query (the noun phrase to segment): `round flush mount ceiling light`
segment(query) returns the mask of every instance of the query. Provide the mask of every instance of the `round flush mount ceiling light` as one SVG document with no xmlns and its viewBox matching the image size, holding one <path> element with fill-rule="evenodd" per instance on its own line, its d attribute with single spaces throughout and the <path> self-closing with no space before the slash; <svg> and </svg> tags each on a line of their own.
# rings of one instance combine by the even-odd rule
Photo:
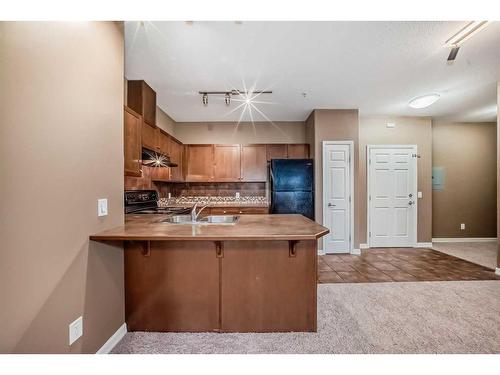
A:
<svg viewBox="0 0 500 375">
<path fill-rule="evenodd" d="M 434 93 L 430 94 L 417 97 L 413 99 L 409 102 L 409 106 L 412 108 L 418 109 L 425 108 L 431 105 L 440 99 L 440 94 Z"/>
</svg>

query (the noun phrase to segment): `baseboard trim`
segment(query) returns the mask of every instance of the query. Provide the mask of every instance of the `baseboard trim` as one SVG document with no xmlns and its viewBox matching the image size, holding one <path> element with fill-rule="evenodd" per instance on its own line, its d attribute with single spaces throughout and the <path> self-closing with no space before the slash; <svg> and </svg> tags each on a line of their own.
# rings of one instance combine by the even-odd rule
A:
<svg viewBox="0 0 500 375">
<path fill-rule="evenodd" d="M 105 343 L 97 352 L 96 354 L 109 354 L 112 350 L 125 335 L 127 332 L 127 328 L 126 323 L 123 323 L 118 329 Z"/>
<path fill-rule="evenodd" d="M 500 276 L 500 269 L 498 266 L 495 271 L 495 274 L 499 276 Z"/>
<path fill-rule="evenodd" d="M 360 247 L 361 251 L 363 249 L 368 249 L 370 248 L 368 244 L 364 243 L 362 243 L 361 245 L 360 243 Z"/>
<path fill-rule="evenodd" d="M 449 242 L 453 243 L 466 242 L 496 242 L 497 238 L 493 237 L 489 238 L 480 238 L 469 237 L 465 238 L 432 238 L 432 242 L 438 243 Z"/>
<path fill-rule="evenodd" d="M 319 249 L 317 250 L 318 254 L 319 255 L 325 255 L 325 253 L 323 249 Z"/>
<path fill-rule="evenodd" d="M 361 250 L 359 249 L 352 249 L 351 254 L 354 255 L 361 255 Z"/>
<path fill-rule="evenodd" d="M 418 242 L 416 245 L 417 248 L 432 248 L 432 242 Z"/>
</svg>

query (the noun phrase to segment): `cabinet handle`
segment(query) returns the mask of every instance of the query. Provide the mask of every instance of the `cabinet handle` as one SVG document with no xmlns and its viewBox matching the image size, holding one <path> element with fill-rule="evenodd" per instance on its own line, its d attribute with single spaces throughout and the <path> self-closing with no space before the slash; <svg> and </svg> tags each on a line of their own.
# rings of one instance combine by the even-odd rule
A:
<svg viewBox="0 0 500 375">
<path fill-rule="evenodd" d="M 223 258 L 223 246 L 221 241 L 217 241 L 215 242 L 216 250 L 216 257 L 219 258 Z"/>
</svg>

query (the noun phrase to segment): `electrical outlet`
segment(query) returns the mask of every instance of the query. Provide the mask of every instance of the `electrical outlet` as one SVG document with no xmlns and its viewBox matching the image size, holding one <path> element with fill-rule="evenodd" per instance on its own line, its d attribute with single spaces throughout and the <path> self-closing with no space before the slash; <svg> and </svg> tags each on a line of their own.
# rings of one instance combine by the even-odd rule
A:
<svg viewBox="0 0 500 375">
<path fill-rule="evenodd" d="M 83 335 L 83 318 L 81 315 L 80 317 L 76 319 L 76 320 L 69 324 L 69 345 L 71 345 L 79 338 Z"/>
<path fill-rule="evenodd" d="M 394 123 L 386 123 L 386 127 L 389 128 L 395 128 L 396 124 Z"/>
<path fill-rule="evenodd" d="M 421 199 L 423 196 L 423 195 L 421 191 L 418 191 L 417 194 L 417 198 Z"/>
<path fill-rule="evenodd" d="M 460 226 L 460 228 L 461 230 L 465 230 L 465 223 L 461 223 Z"/>
<path fill-rule="evenodd" d="M 98 210 L 98 216 L 106 216 L 108 215 L 107 200 L 106 198 L 102 199 L 98 199 L 97 203 L 99 204 L 97 206 Z"/>
<path fill-rule="evenodd" d="M 240 198 L 240 192 L 235 192 L 235 198 L 238 199 Z"/>
</svg>

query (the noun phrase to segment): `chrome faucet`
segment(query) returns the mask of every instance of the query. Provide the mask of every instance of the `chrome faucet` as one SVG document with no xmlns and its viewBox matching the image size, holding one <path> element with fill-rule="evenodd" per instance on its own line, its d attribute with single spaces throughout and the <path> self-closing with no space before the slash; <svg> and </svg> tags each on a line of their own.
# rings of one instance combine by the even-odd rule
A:
<svg viewBox="0 0 500 375">
<path fill-rule="evenodd" d="M 191 220 L 192 222 L 196 222 L 202 210 L 209 206 L 208 204 L 204 205 L 197 213 L 196 211 L 198 204 L 199 203 L 194 203 L 194 204 L 191 209 Z"/>
</svg>

